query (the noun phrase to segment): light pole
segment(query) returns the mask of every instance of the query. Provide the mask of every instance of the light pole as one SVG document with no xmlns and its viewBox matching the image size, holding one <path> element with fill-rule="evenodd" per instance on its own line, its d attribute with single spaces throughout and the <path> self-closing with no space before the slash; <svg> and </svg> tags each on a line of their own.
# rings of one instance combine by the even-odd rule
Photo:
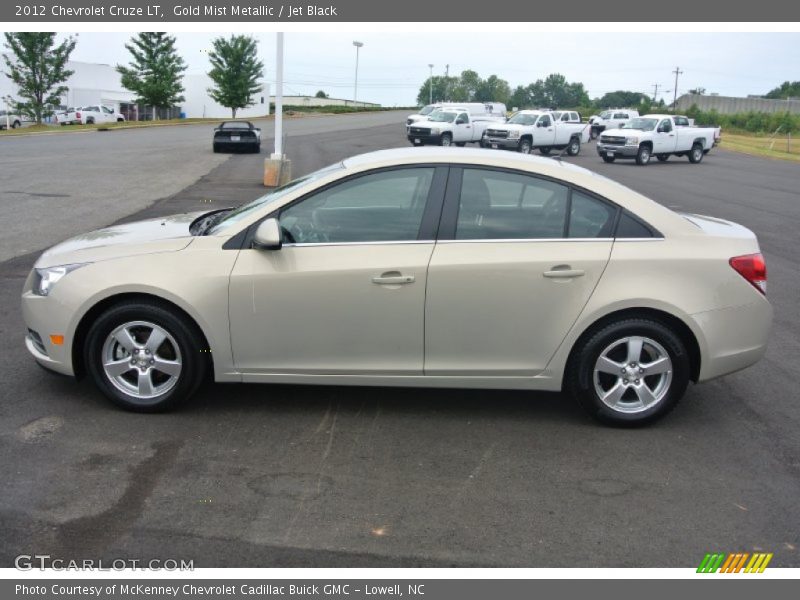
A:
<svg viewBox="0 0 800 600">
<path fill-rule="evenodd" d="M 432 77 L 433 79 L 432 71 L 434 66 L 433 64 L 429 64 L 430 73 L 429 80 L 429 104 L 432 104 Z"/>
<path fill-rule="evenodd" d="M 353 41 L 353 44 L 356 48 L 356 58 L 355 75 L 354 98 L 354 106 L 357 101 L 358 74 L 359 54 L 359 50 L 364 44 L 359 41 Z"/>
</svg>

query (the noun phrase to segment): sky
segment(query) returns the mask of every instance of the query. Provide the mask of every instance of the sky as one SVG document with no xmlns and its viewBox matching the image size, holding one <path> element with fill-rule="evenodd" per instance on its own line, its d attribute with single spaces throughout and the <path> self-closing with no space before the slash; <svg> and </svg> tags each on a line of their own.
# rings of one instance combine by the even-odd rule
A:
<svg viewBox="0 0 800 600">
<path fill-rule="evenodd" d="M 356 52 L 352 42 L 357 39 L 365 45 L 359 50 L 358 99 L 388 106 L 415 105 L 417 93 L 430 72 L 428 64 L 434 64 L 433 73 L 442 76 L 448 63 L 451 76 L 471 68 L 485 78 L 493 73 L 508 81 L 513 89 L 517 85 L 525 85 L 555 72 L 565 75 L 568 81 L 582 82 L 592 98 L 620 89 L 652 94 L 656 83 L 669 100 L 673 96 L 675 67 L 680 67 L 678 95 L 696 87 L 705 87 L 708 93 L 736 96 L 765 93 L 787 80 L 800 80 L 800 33 L 556 33 L 531 32 L 527 33 L 492 34 L 490 40 L 481 39 L 480 34 L 464 32 L 428 33 L 359 32 L 285 33 L 284 94 L 312 94 L 321 89 L 332 97 L 353 99 Z M 129 62 L 129 55 L 124 45 L 134 33 L 108 33 L 80 32 L 72 60 L 113 64 Z M 177 47 L 192 72 L 206 72 L 209 67 L 206 53 L 212 39 L 226 33 L 176 33 Z M 275 83 L 275 33 L 255 32 L 268 81 Z"/>
</svg>

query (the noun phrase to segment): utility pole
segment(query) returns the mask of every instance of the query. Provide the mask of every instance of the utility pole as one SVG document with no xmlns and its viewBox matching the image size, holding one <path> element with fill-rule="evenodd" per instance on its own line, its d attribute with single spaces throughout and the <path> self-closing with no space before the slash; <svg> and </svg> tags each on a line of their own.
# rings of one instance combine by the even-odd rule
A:
<svg viewBox="0 0 800 600">
<path fill-rule="evenodd" d="M 678 87 L 678 79 L 679 75 L 683 74 L 679 67 L 676 67 L 675 71 L 672 72 L 675 74 L 674 96 L 672 110 L 675 111 L 676 107 Z"/>
<path fill-rule="evenodd" d="M 429 80 L 429 104 L 432 104 L 432 88 L 433 78 L 432 71 L 434 66 L 433 64 L 429 64 L 430 73 Z"/>
</svg>

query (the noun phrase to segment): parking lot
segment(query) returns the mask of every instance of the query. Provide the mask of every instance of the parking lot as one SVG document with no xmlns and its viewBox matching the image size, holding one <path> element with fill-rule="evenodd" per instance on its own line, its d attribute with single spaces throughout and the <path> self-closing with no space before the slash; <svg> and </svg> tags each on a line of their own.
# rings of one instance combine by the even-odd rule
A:
<svg viewBox="0 0 800 600">
<path fill-rule="evenodd" d="M 0 213 L 4 226 L 0 252 L 0 332 L 5 340 L 0 409 L 0 565 L 11 566 L 19 553 L 69 558 L 185 558 L 201 566 L 449 566 L 588 567 L 696 566 L 706 552 L 764 551 L 776 554 L 770 566 L 800 566 L 800 411 L 796 384 L 800 376 L 800 267 L 798 165 L 714 150 L 698 166 L 677 158 L 640 168 L 631 162 L 603 163 L 589 143 L 572 162 L 616 180 L 669 206 L 737 221 L 757 232 L 769 267 L 769 297 L 775 308 L 774 329 L 766 358 L 751 369 L 689 389 L 681 405 L 657 426 L 636 430 L 605 429 L 589 419 L 566 395 L 501 391 L 270 386 L 209 384 L 181 410 L 163 415 L 129 414 L 113 408 L 88 380 L 77 382 L 43 372 L 25 352 L 19 302 L 21 286 L 39 251 L 69 235 L 124 219 L 239 204 L 262 194 L 261 169 L 273 129 L 265 122 L 262 155 L 213 155 L 208 125 L 0 139 L 0 158 L 16 168 L 0 177 Z M 354 154 L 387 147 L 406 147 L 402 112 L 288 120 L 287 148 L 296 176 Z"/>
</svg>

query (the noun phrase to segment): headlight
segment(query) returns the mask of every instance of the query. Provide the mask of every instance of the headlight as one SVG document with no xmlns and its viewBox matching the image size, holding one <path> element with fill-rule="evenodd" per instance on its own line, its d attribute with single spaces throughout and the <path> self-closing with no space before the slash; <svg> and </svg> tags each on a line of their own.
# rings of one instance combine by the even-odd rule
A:
<svg viewBox="0 0 800 600">
<path fill-rule="evenodd" d="M 520 137 L 520 131 L 516 130 L 509 130 L 508 135 L 508 139 L 516 139 Z"/>
<path fill-rule="evenodd" d="M 42 296 L 47 296 L 50 292 L 56 283 L 69 273 L 83 266 L 88 263 L 81 264 L 73 264 L 39 269 L 35 269 L 37 276 L 33 286 L 33 293 Z"/>
<path fill-rule="evenodd" d="M 626 146 L 638 146 L 639 142 L 639 138 L 637 137 L 626 137 L 626 141 L 625 142 Z"/>
<path fill-rule="evenodd" d="M 440 129 L 436 128 L 431 128 L 430 132 L 432 136 L 433 135 L 439 135 L 440 133 Z"/>
</svg>

